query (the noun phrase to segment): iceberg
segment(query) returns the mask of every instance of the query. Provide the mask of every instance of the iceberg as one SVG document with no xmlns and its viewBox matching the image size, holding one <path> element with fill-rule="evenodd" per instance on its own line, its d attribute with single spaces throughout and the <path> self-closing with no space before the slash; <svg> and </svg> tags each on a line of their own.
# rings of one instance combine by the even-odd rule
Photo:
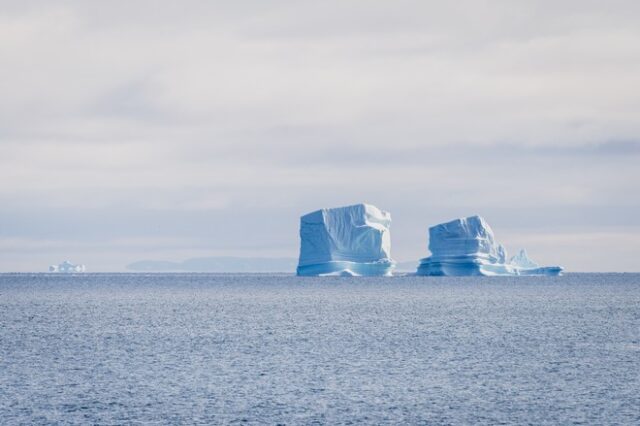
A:
<svg viewBox="0 0 640 426">
<path fill-rule="evenodd" d="M 535 262 L 529 258 L 525 249 L 521 249 L 519 253 L 511 258 L 510 263 L 511 266 L 516 269 L 518 275 L 548 275 L 552 276 L 561 275 L 563 268 L 559 266 L 540 266 Z"/>
<path fill-rule="evenodd" d="M 510 263 L 511 265 L 516 266 L 522 268 L 534 269 L 539 267 L 539 265 L 529 258 L 525 249 L 521 249 L 519 253 L 511 258 Z"/>
<path fill-rule="evenodd" d="M 300 232 L 301 244 L 297 275 L 302 276 L 390 276 L 395 265 L 390 254 L 390 231 L 391 217 L 389 213 L 369 204 L 357 204 L 351 206 L 322 209 L 303 215 L 300 220 Z"/>
<path fill-rule="evenodd" d="M 49 272 L 66 273 L 81 273 L 86 271 L 85 265 L 80 264 L 76 265 L 67 260 L 66 260 L 58 265 L 53 265 L 49 266 Z"/>
<path fill-rule="evenodd" d="M 493 276 L 542 275 L 560 275 L 563 270 L 560 266 L 541 267 L 530 259 L 524 249 L 508 261 L 506 248 L 495 241 L 494 234 L 488 223 L 481 216 L 471 216 L 436 225 L 429 228 L 429 249 L 433 255 L 420 260 L 416 275 L 427 276 L 472 276 L 476 275 Z"/>
</svg>

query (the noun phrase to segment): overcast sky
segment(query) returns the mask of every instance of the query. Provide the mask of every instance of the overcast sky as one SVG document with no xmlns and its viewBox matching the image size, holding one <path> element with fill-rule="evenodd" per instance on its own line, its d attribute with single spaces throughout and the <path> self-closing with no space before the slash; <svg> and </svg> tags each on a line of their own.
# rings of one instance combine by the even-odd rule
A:
<svg viewBox="0 0 640 426">
<path fill-rule="evenodd" d="M 482 214 L 511 253 L 524 246 L 539 263 L 564 265 L 570 271 L 640 271 L 640 1 L 626 1 L 332 1 L 0 1 L 0 271 L 40 271 L 67 258 L 94 271 L 118 271 L 131 262 L 144 259 L 177 260 L 198 256 L 297 256 L 299 215 L 318 208 L 368 202 L 392 213 L 392 256 L 402 262 L 427 256 L 427 226 L 462 216 Z"/>
</svg>

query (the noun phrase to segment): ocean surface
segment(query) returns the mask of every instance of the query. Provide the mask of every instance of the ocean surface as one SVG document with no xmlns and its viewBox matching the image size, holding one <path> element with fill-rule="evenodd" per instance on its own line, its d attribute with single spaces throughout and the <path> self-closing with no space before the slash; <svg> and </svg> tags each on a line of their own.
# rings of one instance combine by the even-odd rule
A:
<svg viewBox="0 0 640 426">
<path fill-rule="evenodd" d="M 461 424 L 623 424 L 640 425 L 640 274 L 569 274 L 563 277 L 477 278 L 299 278 L 287 275 L 181 274 L 84 274 L 71 276 L 43 274 L 0 274 L 0 424 Z"/>
</svg>

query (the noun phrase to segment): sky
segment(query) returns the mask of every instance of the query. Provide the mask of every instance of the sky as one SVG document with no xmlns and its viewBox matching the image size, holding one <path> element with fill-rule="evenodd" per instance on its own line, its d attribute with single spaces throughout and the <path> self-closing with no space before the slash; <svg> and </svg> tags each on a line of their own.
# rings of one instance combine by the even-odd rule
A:
<svg viewBox="0 0 640 426">
<path fill-rule="evenodd" d="M 122 271 L 128 263 L 145 259 L 174 260 L 206 256 L 297 257 L 299 215 L 321 208 L 368 202 L 392 213 L 392 256 L 400 262 L 426 257 L 428 226 L 476 213 L 485 217 L 512 255 L 522 246 L 541 264 L 561 264 L 570 271 L 640 271 L 640 25 L 640 1 L 375 1 L 244 1 L 0 1 L 0 271 L 41 271 L 65 259 L 86 264 L 89 271 Z"/>
</svg>

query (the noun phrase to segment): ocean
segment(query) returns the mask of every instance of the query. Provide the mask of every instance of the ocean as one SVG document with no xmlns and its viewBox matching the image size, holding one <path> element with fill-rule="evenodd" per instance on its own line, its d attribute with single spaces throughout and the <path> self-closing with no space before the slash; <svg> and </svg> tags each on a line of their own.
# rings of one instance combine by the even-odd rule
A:
<svg viewBox="0 0 640 426">
<path fill-rule="evenodd" d="M 289 275 L 257 274 L 0 274 L 0 424 L 391 424 L 458 425 L 535 424 L 640 424 L 640 274 L 570 274 L 560 277 L 433 278 L 415 277 L 371 278 L 300 278 Z"/>
</svg>

